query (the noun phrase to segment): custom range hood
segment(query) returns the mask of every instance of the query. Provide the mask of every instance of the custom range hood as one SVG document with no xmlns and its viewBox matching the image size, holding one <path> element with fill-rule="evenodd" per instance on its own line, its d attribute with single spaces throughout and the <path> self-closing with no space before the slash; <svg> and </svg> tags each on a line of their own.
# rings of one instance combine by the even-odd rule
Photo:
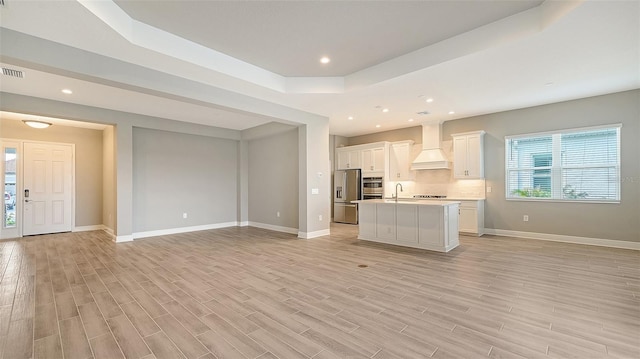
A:
<svg viewBox="0 0 640 359">
<path fill-rule="evenodd" d="M 451 169 L 451 164 L 441 148 L 442 132 L 442 123 L 438 122 L 428 123 L 422 123 L 422 150 L 420 153 L 412 163 L 411 170 L 422 170 L 445 169 Z"/>
</svg>

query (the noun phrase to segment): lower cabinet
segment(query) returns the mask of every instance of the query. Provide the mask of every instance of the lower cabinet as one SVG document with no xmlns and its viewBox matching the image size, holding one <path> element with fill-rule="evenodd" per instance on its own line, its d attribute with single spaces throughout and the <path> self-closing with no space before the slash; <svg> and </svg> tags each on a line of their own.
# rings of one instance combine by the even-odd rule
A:
<svg viewBox="0 0 640 359">
<path fill-rule="evenodd" d="M 484 233 L 484 200 L 474 200 L 466 201 L 462 200 L 460 205 L 459 212 L 459 231 L 464 233 L 478 236 L 482 236 Z"/>
<path fill-rule="evenodd" d="M 396 240 L 401 242 L 418 243 L 418 206 L 414 205 L 404 205 L 400 206 L 396 206 Z"/>
<path fill-rule="evenodd" d="M 380 204 L 375 205 L 376 215 L 376 237 L 381 239 L 390 240 L 396 240 L 396 206 L 392 205 Z"/>
<path fill-rule="evenodd" d="M 437 251 L 446 252 L 454 248 L 459 244 L 458 233 L 458 205 L 427 205 L 384 203 L 359 203 L 359 239 Z"/>
</svg>

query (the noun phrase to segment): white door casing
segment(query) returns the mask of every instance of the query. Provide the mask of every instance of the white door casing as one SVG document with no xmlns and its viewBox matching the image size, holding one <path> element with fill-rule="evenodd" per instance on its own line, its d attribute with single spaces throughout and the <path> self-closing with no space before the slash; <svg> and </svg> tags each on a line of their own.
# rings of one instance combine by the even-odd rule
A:
<svg viewBox="0 0 640 359">
<path fill-rule="evenodd" d="M 73 229 L 73 216 L 74 166 L 73 162 L 74 148 L 73 144 L 58 144 L 31 142 L 24 142 L 24 165 L 23 208 L 24 212 L 23 219 L 23 236 L 49 233 L 67 232 Z"/>
</svg>

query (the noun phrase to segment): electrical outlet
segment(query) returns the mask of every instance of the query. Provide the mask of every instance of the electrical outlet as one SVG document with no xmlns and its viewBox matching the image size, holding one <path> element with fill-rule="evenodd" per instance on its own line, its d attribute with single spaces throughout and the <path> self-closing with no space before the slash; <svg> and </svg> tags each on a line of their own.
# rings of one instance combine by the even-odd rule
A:
<svg viewBox="0 0 640 359">
<path fill-rule="evenodd" d="M 187 219 L 188 218 L 188 214 L 186 213 L 187 212 L 183 213 L 183 219 Z"/>
<path fill-rule="evenodd" d="M 280 217 L 280 213 L 281 212 L 277 211 L 276 216 L 279 217 Z"/>
<path fill-rule="evenodd" d="M 489 193 L 493 192 L 492 191 L 492 187 L 490 186 L 489 186 L 486 188 L 486 192 Z"/>
<path fill-rule="evenodd" d="M 529 220 L 529 216 L 528 215 L 524 215 L 523 217 L 523 221 L 526 222 L 530 221 Z"/>
<path fill-rule="evenodd" d="M 323 216 L 321 215 L 317 216 L 319 217 L 319 221 L 322 221 L 323 220 Z"/>
</svg>

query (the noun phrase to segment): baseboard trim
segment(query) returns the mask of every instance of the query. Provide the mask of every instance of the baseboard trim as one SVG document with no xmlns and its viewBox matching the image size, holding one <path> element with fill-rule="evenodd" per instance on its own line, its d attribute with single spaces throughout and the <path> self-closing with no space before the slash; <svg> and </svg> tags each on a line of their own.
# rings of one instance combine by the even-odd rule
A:
<svg viewBox="0 0 640 359">
<path fill-rule="evenodd" d="M 122 235 L 118 236 L 115 236 L 115 242 L 117 243 L 130 242 L 134 240 L 134 239 L 133 235 Z"/>
<path fill-rule="evenodd" d="M 73 232 L 96 231 L 94 230 L 106 230 L 107 227 L 102 224 L 98 224 L 100 225 L 79 226 L 74 227 L 72 231 Z"/>
<path fill-rule="evenodd" d="M 238 226 L 242 227 L 246 227 L 249 226 L 249 221 L 241 221 L 243 222 L 239 222 L 238 225 Z"/>
<path fill-rule="evenodd" d="M 138 239 L 152 237 L 175 234 L 183 233 L 206 230 L 233 227 L 237 226 L 239 222 L 226 222 L 213 224 L 203 225 L 184 227 L 173 228 L 169 229 L 157 230 L 141 232 L 136 232 L 132 234 L 133 239 Z"/>
<path fill-rule="evenodd" d="M 298 232 L 298 238 L 305 239 L 310 239 L 328 235 L 330 235 L 330 229 L 325 229 L 323 230 L 311 232 Z"/>
<path fill-rule="evenodd" d="M 636 250 L 640 250 L 640 242 L 634 242 L 615 240 L 596 238 L 574 236 L 550 234 L 544 233 L 528 232 L 507 230 L 486 228 L 484 234 L 503 236 L 550 241 L 568 243 L 589 245 Z"/>
<path fill-rule="evenodd" d="M 258 228 L 270 230 L 287 233 L 293 234 L 297 234 L 299 229 L 287 227 L 268 224 L 264 223 L 256 222 L 249 221 L 248 223 L 247 221 L 248 226 L 256 227 Z"/>
</svg>

